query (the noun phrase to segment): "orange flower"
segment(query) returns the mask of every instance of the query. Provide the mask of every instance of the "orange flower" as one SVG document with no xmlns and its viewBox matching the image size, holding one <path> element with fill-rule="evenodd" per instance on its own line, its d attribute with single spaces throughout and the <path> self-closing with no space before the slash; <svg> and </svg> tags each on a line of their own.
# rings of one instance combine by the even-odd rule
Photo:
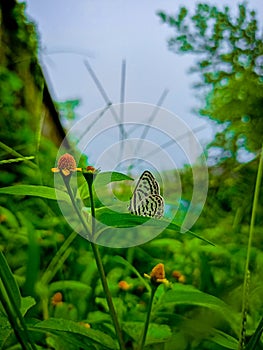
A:
<svg viewBox="0 0 263 350">
<path fill-rule="evenodd" d="M 153 284 L 160 284 L 162 283 L 167 285 L 169 282 L 165 277 L 165 273 L 164 264 L 160 263 L 153 268 L 150 274 L 151 275 L 145 274 L 144 275 L 145 277 L 149 279 L 150 279 Z"/>
<path fill-rule="evenodd" d="M 77 168 L 76 166 L 76 162 L 73 156 L 67 153 L 66 153 L 59 158 L 58 163 L 58 167 L 56 168 L 52 168 L 51 171 L 55 173 L 60 172 L 65 176 L 69 176 L 70 175 L 74 172 L 78 171 L 82 171 L 82 168 Z"/>
<path fill-rule="evenodd" d="M 61 292 L 57 292 L 52 296 L 51 300 L 51 304 L 54 306 L 59 305 L 63 303 L 63 297 Z"/>
<path fill-rule="evenodd" d="M 125 291 L 126 291 L 131 288 L 131 287 L 132 286 L 125 281 L 123 280 L 118 283 L 119 288 Z"/>
<path fill-rule="evenodd" d="M 172 274 L 172 275 L 177 281 L 181 283 L 185 283 L 186 279 L 186 278 L 180 271 L 174 270 Z"/>
</svg>

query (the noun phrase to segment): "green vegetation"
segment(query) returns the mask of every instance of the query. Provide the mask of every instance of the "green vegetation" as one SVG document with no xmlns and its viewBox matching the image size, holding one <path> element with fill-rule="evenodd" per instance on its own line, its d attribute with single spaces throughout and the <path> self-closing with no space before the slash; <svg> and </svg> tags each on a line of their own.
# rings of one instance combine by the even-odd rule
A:
<svg viewBox="0 0 263 350">
<path fill-rule="evenodd" d="M 56 175 L 51 172 L 57 153 L 57 147 L 41 133 L 42 127 L 43 96 L 44 82 L 36 62 L 37 39 L 32 25 L 25 20 L 23 4 L 16 4 L 12 10 L 1 5 L 2 14 L 9 9 L 9 16 L 17 25 L 10 27 L 10 21 L 6 21 L 1 40 L 15 43 L 16 51 L 3 50 L 0 57 L 0 97 L 2 110 L 0 168 L 0 348 L 4 350 L 19 349 L 128 349 L 185 350 L 262 349 L 263 312 L 262 293 L 263 288 L 262 189 L 263 150 L 261 109 L 263 95 L 261 76 L 262 43 L 255 15 L 242 4 L 236 17 L 232 19 L 228 10 L 221 11 L 208 5 L 199 5 L 192 17 L 184 7 L 176 17 L 160 12 L 159 17 L 177 31 L 169 42 L 170 48 L 177 52 L 203 54 L 195 70 L 201 73 L 202 86 L 209 87 L 202 113 L 223 126 L 208 150 L 218 147 L 220 154 L 209 169 L 209 188 L 206 206 L 191 232 L 182 234 L 177 222 L 167 222 L 166 218 L 152 220 L 118 211 L 107 189 L 109 184 L 114 184 L 118 196 L 124 199 L 130 195 L 129 176 L 119 173 L 100 173 L 91 167 L 86 170 L 87 160 L 82 160 L 82 171 L 78 171 L 76 163 L 60 162 Z M 140 246 L 125 248 L 111 248 L 97 245 L 97 240 L 104 234 L 114 238 L 120 228 L 137 229 L 139 235 L 147 234 L 162 224 L 168 224 L 158 237 Z M 86 240 L 73 230 L 62 215 L 57 202 L 57 196 L 65 203 L 74 220 L 90 240 Z M 180 173 L 183 188 L 188 190 L 184 200 L 191 200 L 192 176 L 191 169 L 186 166 Z M 245 150 L 255 155 L 253 161 L 240 163 L 239 155 Z M 62 104 L 64 116 L 71 113 L 78 101 Z M 61 188 L 54 189 L 53 176 L 61 179 Z M 101 191 L 111 205 L 106 207 L 97 192 Z M 80 191 L 76 194 L 71 181 L 77 178 Z M 16 61 L 12 53 L 21 58 L 21 62 Z M 224 45 L 228 46 L 228 53 L 224 52 Z"/>
<path fill-rule="evenodd" d="M 185 54 L 190 53 L 200 57 L 192 71 L 200 73 L 200 81 L 196 84 L 196 88 L 204 92 L 203 97 L 206 97 L 206 105 L 200 110 L 201 114 L 222 125 L 210 147 L 215 147 L 221 149 L 219 160 L 230 158 L 234 161 L 239 156 L 238 152 L 244 149 L 251 152 L 257 152 L 262 146 L 263 121 L 261 114 L 263 97 L 262 80 L 262 62 L 263 48 L 262 33 L 256 18 L 256 13 L 244 4 L 239 4 L 237 17 L 232 15 L 229 6 L 220 11 L 217 7 L 200 2 L 197 6 L 195 13 L 191 15 L 186 7 L 182 7 L 177 15 L 173 16 L 160 11 L 158 15 L 162 21 L 171 27 L 175 33 L 168 41 L 169 49 L 177 53 Z"/>
</svg>

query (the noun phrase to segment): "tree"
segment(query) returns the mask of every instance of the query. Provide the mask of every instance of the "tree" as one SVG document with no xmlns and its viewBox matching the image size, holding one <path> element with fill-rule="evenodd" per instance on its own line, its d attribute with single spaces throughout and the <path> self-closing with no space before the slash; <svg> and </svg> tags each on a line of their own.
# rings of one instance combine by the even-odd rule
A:
<svg viewBox="0 0 263 350">
<path fill-rule="evenodd" d="M 231 15 L 229 7 L 220 10 L 214 6 L 199 3 L 196 8 L 195 13 L 191 16 L 185 7 L 181 7 L 177 15 L 172 16 L 162 12 L 157 12 L 160 19 L 174 29 L 175 33 L 168 41 L 169 49 L 177 53 L 191 53 L 199 56 L 196 66 L 192 71 L 200 71 L 201 81 L 194 86 L 205 91 L 205 104 L 199 113 L 222 125 L 221 130 L 216 134 L 215 139 L 208 147 L 218 147 L 221 151 L 220 161 L 232 158 L 235 162 L 240 155 L 240 151 L 244 149 L 250 152 L 255 152 L 261 148 L 263 140 L 263 117 L 262 113 L 263 101 L 263 47 L 262 34 L 259 29 L 255 11 L 248 9 L 246 3 L 239 5 L 236 17 Z"/>
</svg>

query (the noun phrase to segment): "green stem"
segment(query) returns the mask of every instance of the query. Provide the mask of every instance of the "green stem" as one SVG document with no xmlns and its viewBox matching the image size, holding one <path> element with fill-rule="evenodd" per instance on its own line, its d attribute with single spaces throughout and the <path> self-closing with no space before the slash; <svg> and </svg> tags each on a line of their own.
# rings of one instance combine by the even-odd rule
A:
<svg viewBox="0 0 263 350">
<path fill-rule="evenodd" d="M 93 240 L 95 235 L 96 229 L 95 210 L 95 208 L 93 194 L 93 174 L 89 174 L 92 175 L 86 179 L 88 184 L 89 193 L 90 197 L 91 212 L 92 218 L 92 238 Z"/>
<path fill-rule="evenodd" d="M 122 333 L 119 324 L 117 316 L 109 289 L 105 273 L 98 247 L 94 242 L 91 242 L 91 244 L 96 263 L 100 276 L 104 291 L 109 309 L 114 326 L 118 340 L 120 348 L 121 349 L 125 349 L 124 343 L 122 337 Z M 92 187 L 93 183 L 93 179 L 94 178 L 90 177 L 87 182 L 88 182 L 89 193 L 90 195 L 90 200 L 92 219 L 92 238 L 94 238 L 96 230 L 95 209 L 94 201 L 93 196 L 93 191 Z"/>
<path fill-rule="evenodd" d="M 89 229 L 77 205 L 69 182 L 70 182 L 71 174 L 70 176 L 66 176 L 62 175 L 63 179 L 67 189 L 69 195 L 74 208 L 82 224 L 86 231 L 88 240 L 91 241 L 91 234 Z"/>
<path fill-rule="evenodd" d="M 96 263 L 99 273 L 103 288 L 106 298 L 109 309 L 117 337 L 118 342 L 121 350 L 125 350 L 125 346 L 122 338 L 122 334 L 120 326 L 118 320 L 117 316 L 112 299 L 110 291 L 108 285 L 104 269 L 98 247 L 95 243 L 91 242 L 91 244 Z"/>
<path fill-rule="evenodd" d="M 92 218 L 92 230 L 91 234 L 84 219 L 83 218 L 79 209 L 75 202 L 73 194 L 69 184 L 69 179 L 63 176 L 64 181 L 66 186 L 73 205 L 76 212 L 80 219 L 83 226 L 86 231 L 90 241 L 95 260 L 100 277 L 107 302 L 112 320 L 115 330 L 120 349 L 121 350 L 125 350 L 125 346 L 123 341 L 121 329 L 118 320 L 107 281 L 102 261 L 99 251 L 98 246 L 91 240 L 94 238 L 96 230 L 95 209 L 92 186 L 93 180 L 93 174 L 89 174 L 92 176 L 87 179 L 90 197 L 90 201 Z"/>
<path fill-rule="evenodd" d="M 149 302 L 147 312 L 146 318 L 143 331 L 141 337 L 140 344 L 138 348 L 138 350 L 143 350 L 144 348 L 145 343 L 148 329 L 149 328 L 151 312 L 153 303 L 154 296 L 158 286 L 152 285 L 151 288 L 151 293 Z"/>
<path fill-rule="evenodd" d="M 248 292 L 249 278 L 250 277 L 249 270 L 251 254 L 251 250 L 254 232 L 254 228 L 258 203 L 259 196 L 263 170 L 263 144 L 262 146 L 259 163 L 256 182 L 254 195 L 252 209 L 251 220 L 250 225 L 248 245 L 247 250 L 247 254 L 245 267 L 245 271 L 243 288 L 242 311 L 242 322 L 239 340 L 238 350 L 242 350 L 244 347 L 245 326 L 247 307 Z"/>
</svg>

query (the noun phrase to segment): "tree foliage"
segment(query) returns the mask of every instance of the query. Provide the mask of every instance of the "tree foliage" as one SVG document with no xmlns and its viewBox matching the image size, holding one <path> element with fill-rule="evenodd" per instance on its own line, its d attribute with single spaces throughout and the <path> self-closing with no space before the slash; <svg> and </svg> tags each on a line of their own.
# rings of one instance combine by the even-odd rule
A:
<svg viewBox="0 0 263 350">
<path fill-rule="evenodd" d="M 174 34 L 168 41 L 169 49 L 177 53 L 189 53 L 197 55 L 199 58 L 193 70 L 201 73 L 201 81 L 194 86 L 199 89 L 203 88 L 206 94 L 206 101 L 199 113 L 222 125 L 210 147 L 219 147 L 222 151 L 220 160 L 228 158 L 238 159 L 240 150 L 245 149 L 251 152 L 255 152 L 262 146 L 263 124 L 262 112 L 263 100 L 263 82 L 262 78 L 263 68 L 263 45 L 262 36 L 256 16 L 256 12 L 248 9 L 246 3 L 239 5 L 236 15 L 231 14 L 229 7 L 225 7 L 221 10 L 214 6 L 201 3 L 197 5 L 194 15 L 190 13 L 185 7 L 181 7 L 177 15 L 169 15 L 161 11 L 157 14 L 162 21 L 174 29 Z"/>
</svg>

